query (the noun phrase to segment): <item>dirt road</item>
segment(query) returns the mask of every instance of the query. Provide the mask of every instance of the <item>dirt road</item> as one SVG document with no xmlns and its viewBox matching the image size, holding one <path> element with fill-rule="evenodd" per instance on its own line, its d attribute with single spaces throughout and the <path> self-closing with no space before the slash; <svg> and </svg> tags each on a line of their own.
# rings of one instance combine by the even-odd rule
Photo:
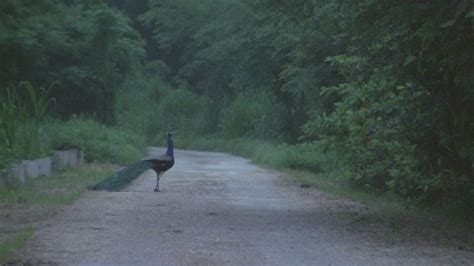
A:
<svg viewBox="0 0 474 266">
<path fill-rule="evenodd" d="M 406 226 L 380 220 L 369 208 L 361 204 L 332 197 L 313 189 L 302 189 L 295 185 L 291 179 L 253 165 L 244 159 L 224 154 L 182 151 L 176 151 L 176 165 L 161 180 L 162 193 L 154 193 L 155 175 L 151 172 L 142 176 L 123 192 L 90 192 L 75 204 L 66 208 L 57 216 L 43 225 L 21 253 L 24 261 L 33 263 L 87 265 L 375 265 L 409 265 L 474 264 L 473 250 L 454 247 L 437 242 L 428 236 L 424 237 L 399 236 L 400 232 L 394 232 L 394 228 Z M 163 150 L 151 149 L 152 153 L 162 154 Z"/>
</svg>

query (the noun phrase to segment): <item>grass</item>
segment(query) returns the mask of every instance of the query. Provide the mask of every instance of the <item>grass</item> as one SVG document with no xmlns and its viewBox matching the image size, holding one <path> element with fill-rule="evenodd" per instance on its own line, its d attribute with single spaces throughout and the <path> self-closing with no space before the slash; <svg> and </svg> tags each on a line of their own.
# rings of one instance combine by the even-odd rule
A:
<svg viewBox="0 0 474 266">
<path fill-rule="evenodd" d="M 0 187 L 0 202 L 7 204 L 29 204 L 52 205 L 64 205 L 71 204 L 81 196 L 85 190 L 87 186 L 94 184 L 112 174 L 118 167 L 108 164 L 88 164 L 72 169 L 67 170 L 63 172 L 57 173 L 50 177 L 44 177 L 28 181 L 25 185 L 14 185 L 10 187 Z"/>
<path fill-rule="evenodd" d="M 24 246 L 27 241 L 33 234 L 34 230 L 31 228 L 29 228 L 18 233 L 12 238 L 3 242 L 4 243 L 0 243 L 0 262 L 2 262 L 6 261 L 11 253 L 16 250 L 20 249 Z"/>
<path fill-rule="evenodd" d="M 15 184 L 8 187 L 0 186 L 0 212 L 4 207 L 10 212 L 14 212 L 18 209 L 28 210 L 28 219 L 32 221 L 36 219 L 41 220 L 49 217 L 54 209 L 65 205 L 69 205 L 73 203 L 82 196 L 88 186 L 96 183 L 111 175 L 119 167 L 109 164 L 87 164 L 79 167 L 69 169 L 65 171 L 57 173 L 50 177 L 43 177 L 32 180 L 29 180 L 25 185 Z M 12 252 L 21 248 L 34 232 L 34 228 L 17 232 L 4 232 L 14 235 L 1 242 L 0 240 L 0 264 L 6 260 Z"/>
</svg>

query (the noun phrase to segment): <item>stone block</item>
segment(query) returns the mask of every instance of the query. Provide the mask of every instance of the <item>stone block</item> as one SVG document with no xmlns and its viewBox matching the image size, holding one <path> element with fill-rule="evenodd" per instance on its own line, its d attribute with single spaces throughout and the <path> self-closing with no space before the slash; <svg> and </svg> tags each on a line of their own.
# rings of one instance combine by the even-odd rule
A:
<svg viewBox="0 0 474 266">
<path fill-rule="evenodd" d="M 0 186 L 4 186 L 8 184 L 8 171 L 6 170 L 0 170 Z"/>
<path fill-rule="evenodd" d="M 26 177 L 31 178 L 36 178 L 40 176 L 50 176 L 51 174 L 51 167 L 52 161 L 50 157 L 46 157 L 48 158 L 44 158 L 35 160 L 27 160 L 23 161 L 24 170 L 26 174 Z"/>
<path fill-rule="evenodd" d="M 58 168 L 63 169 L 70 167 L 82 165 L 84 161 L 84 154 L 82 151 L 73 149 L 69 150 L 55 151 L 55 158 L 56 162 L 55 163 Z"/>
<path fill-rule="evenodd" d="M 25 166 L 23 162 L 19 163 L 15 163 L 10 166 L 9 171 L 13 177 L 17 178 L 20 182 L 25 183 L 27 178 Z"/>
</svg>

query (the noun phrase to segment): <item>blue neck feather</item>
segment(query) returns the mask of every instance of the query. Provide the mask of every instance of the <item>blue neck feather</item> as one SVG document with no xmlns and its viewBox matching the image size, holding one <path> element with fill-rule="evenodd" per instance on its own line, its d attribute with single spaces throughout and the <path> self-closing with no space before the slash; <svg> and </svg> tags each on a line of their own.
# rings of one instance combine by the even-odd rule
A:
<svg viewBox="0 0 474 266">
<path fill-rule="evenodd" d="M 174 149 L 173 145 L 172 136 L 171 134 L 168 134 L 167 141 L 167 148 L 166 155 L 171 156 L 169 157 L 174 158 Z"/>
</svg>

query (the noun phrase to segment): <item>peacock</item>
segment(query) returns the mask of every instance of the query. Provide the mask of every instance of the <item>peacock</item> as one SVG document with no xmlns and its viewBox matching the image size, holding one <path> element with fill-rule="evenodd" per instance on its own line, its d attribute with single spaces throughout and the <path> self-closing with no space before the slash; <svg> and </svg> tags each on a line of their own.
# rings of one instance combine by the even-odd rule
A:
<svg viewBox="0 0 474 266">
<path fill-rule="evenodd" d="M 173 134 L 170 130 L 167 135 L 167 150 L 165 154 L 156 158 L 147 159 L 138 161 L 126 167 L 117 172 L 110 177 L 93 186 L 88 189 L 97 191 L 101 190 L 114 191 L 119 191 L 141 175 L 144 172 L 150 169 L 152 169 L 156 172 L 157 176 L 157 182 L 154 191 L 159 193 L 159 183 L 160 179 L 166 171 L 170 169 L 174 164 L 174 157 Z"/>
</svg>

